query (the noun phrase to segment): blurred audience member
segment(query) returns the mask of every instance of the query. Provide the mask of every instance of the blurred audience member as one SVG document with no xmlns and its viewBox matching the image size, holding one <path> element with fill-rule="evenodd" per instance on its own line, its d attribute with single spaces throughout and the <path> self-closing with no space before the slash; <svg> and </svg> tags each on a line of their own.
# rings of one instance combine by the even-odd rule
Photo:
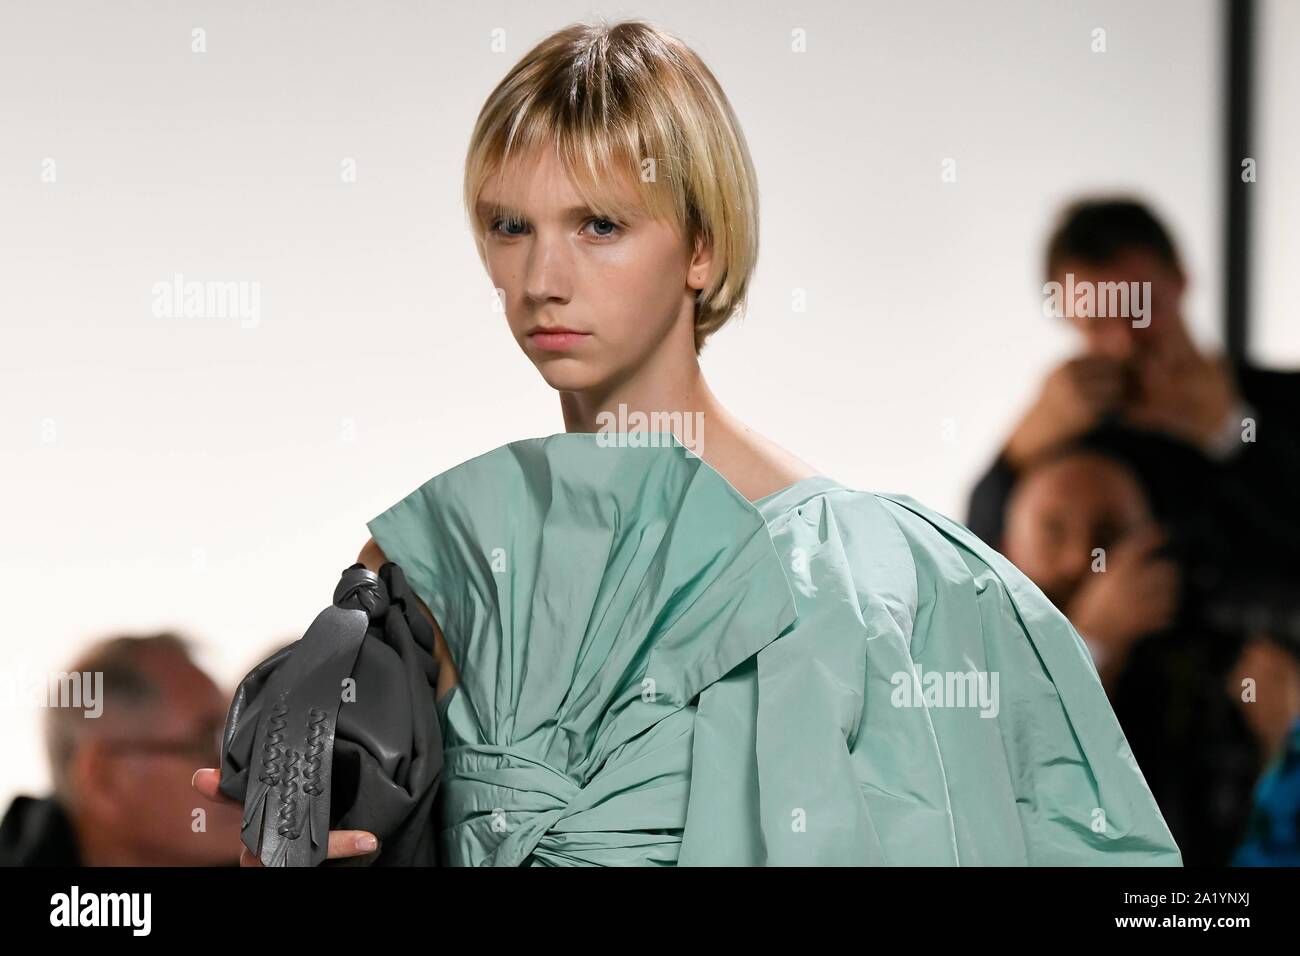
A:
<svg viewBox="0 0 1300 956">
<path fill-rule="evenodd" d="M 1172 537 L 1172 550 L 1182 570 L 1185 597 L 1195 599 L 1216 593 L 1231 578 L 1269 594 L 1288 590 L 1300 551 L 1300 373 L 1271 371 L 1206 355 L 1191 342 L 1182 312 L 1187 279 L 1180 256 L 1167 230 L 1143 204 L 1126 200 L 1087 200 L 1067 208 L 1047 247 L 1046 277 L 1064 291 L 1067 316 L 1081 337 L 1082 352 L 1048 374 L 1040 393 L 971 494 L 969 527 L 995 547 L 1002 540 L 1007 498 L 1019 475 L 1045 454 L 1082 436 L 1132 466 L 1160 521 Z M 1124 306 L 1122 315 L 1099 316 L 1102 299 Z M 1141 297 L 1118 297 L 1118 282 Z M 1091 289 L 1092 305 L 1080 298 Z"/>
<path fill-rule="evenodd" d="M 1269 757 L 1269 764 L 1257 786 L 1245 838 L 1232 861 L 1237 866 L 1300 866 L 1300 660 L 1295 653 L 1269 640 L 1260 639 L 1248 642 L 1230 680 L 1228 691 L 1241 702 L 1242 710 Z"/>
<path fill-rule="evenodd" d="M 1150 502 L 1129 467 L 1086 446 L 1056 449 L 1025 471 L 1011 493 L 1001 549 L 1069 617 L 1089 647 L 1129 744 L 1188 865 L 1226 865 L 1242 834 L 1260 761 L 1255 741 L 1241 714 L 1223 691 L 1223 680 L 1240 644 L 1179 614 L 1177 568 L 1164 553 L 1165 537 L 1153 520 Z"/>
<path fill-rule="evenodd" d="M 1088 645 L 1106 688 L 1111 691 L 1136 641 L 1169 627 L 1176 611 L 1178 578 L 1176 566 L 1158 552 L 1166 540 L 1153 518 L 1146 495 L 1130 470 L 1123 464 L 1096 452 L 1068 449 L 1056 453 L 1025 473 L 1011 494 L 1001 549 L 1069 618 Z"/>
<path fill-rule="evenodd" d="M 236 865 L 240 852 L 240 807 L 204 805 L 200 816 L 190 781 L 197 767 L 219 765 L 220 738 L 230 701 L 192 660 L 185 642 L 173 634 L 115 637 L 94 645 L 69 671 L 102 674 L 103 710 L 97 718 L 75 708 L 51 707 L 46 713 L 46 740 L 54 791 L 49 798 L 16 797 L 0 825 L 0 865 L 131 866 Z"/>
</svg>

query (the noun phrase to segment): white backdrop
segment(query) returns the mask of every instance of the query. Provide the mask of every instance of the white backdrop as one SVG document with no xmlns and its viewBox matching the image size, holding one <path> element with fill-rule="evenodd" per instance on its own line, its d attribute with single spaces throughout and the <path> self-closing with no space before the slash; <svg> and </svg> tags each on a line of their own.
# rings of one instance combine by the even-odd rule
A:
<svg viewBox="0 0 1300 956">
<path fill-rule="evenodd" d="M 1258 177 L 1252 215 L 1252 291 L 1250 349 L 1252 359 L 1267 365 L 1300 366 L 1300 323 L 1295 315 L 1300 298 L 1300 178 L 1295 174 L 1300 150 L 1300 70 L 1300 4 L 1292 0 L 1264 0 L 1258 4 L 1259 36 L 1255 149 Z"/>
<path fill-rule="evenodd" d="M 544 34 L 588 15 L 587 3 L 70 3 L 8 0 L 0 9 L 0 428 L 6 662 L 57 670 L 89 639 L 120 630 L 177 629 L 206 643 L 204 663 L 230 684 L 272 645 L 302 633 L 366 538 L 365 522 L 438 471 L 509 440 L 562 430 L 557 402 L 511 341 L 467 232 L 460 200 L 462 154 L 480 103 L 516 58 Z M 1200 337 L 1218 338 L 1219 9 L 1212 0 L 928 2 L 596 4 L 608 17 L 644 16 L 681 35 L 705 57 L 733 99 L 756 159 L 762 193 L 762 248 L 749 317 L 716 337 L 704 353 L 710 384 L 733 411 L 831 476 L 856 487 L 904 492 L 962 518 L 968 489 L 1045 370 L 1072 342 L 1039 312 L 1040 247 L 1058 206 L 1084 190 L 1133 190 L 1149 198 L 1177 231 L 1195 277 L 1189 309 Z M 260 320 L 155 318 L 151 289 L 175 276 L 259 283 Z M 35 710 L 5 714 L 0 797 L 46 785 Z M 492 29 L 505 30 L 507 53 L 490 52 Z M 807 53 L 791 52 L 793 30 L 806 30 Z M 205 30 L 207 53 L 191 52 L 193 29 Z M 957 182 L 941 181 L 943 160 L 956 160 Z M 1091 52 L 1095 28 L 1106 30 L 1106 53 Z M 356 182 L 340 181 L 344 161 L 355 161 Z"/>
</svg>

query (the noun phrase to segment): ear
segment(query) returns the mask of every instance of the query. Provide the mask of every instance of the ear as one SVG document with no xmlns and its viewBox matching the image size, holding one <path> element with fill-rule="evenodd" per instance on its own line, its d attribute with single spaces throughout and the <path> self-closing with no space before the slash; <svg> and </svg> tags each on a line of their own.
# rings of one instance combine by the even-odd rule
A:
<svg viewBox="0 0 1300 956">
<path fill-rule="evenodd" d="M 1175 287 L 1177 296 L 1181 299 L 1187 290 L 1189 284 L 1189 280 L 1185 271 L 1180 267 L 1176 272 L 1176 282 Z"/>
<path fill-rule="evenodd" d="M 98 740 L 92 738 L 82 742 L 73 755 L 69 771 L 78 803 L 87 814 L 102 818 L 110 814 L 117 801 L 117 784 L 114 763 L 106 747 Z"/>
<path fill-rule="evenodd" d="M 712 274 L 712 263 L 713 255 L 712 244 L 701 236 L 696 238 L 692 258 L 688 264 L 686 281 L 689 289 L 693 290 L 697 293 L 708 287 Z"/>
</svg>

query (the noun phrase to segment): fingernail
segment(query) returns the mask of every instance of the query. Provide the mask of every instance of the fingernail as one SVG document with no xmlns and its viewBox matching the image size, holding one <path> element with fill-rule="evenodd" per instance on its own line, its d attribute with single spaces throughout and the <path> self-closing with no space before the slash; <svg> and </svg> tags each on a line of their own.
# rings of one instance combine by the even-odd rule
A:
<svg viewBox="0 0 1300 956">
<path fill-rule="evenodd" d="M 367 834 L 357 838 L 356 843 L 357 849 L 365 852 L 374 851 L 377 847 L 377 839 L 373 835 Z"/>
</svg>

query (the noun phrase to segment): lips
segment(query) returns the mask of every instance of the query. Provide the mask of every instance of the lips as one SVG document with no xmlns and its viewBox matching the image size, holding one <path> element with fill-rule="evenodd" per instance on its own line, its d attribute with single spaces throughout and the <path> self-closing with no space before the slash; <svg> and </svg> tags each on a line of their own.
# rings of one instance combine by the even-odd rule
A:
<svg viewBox="0 0 1300 956">
<path fill-rule="evenodd" d="M 536 326 L 527 333 L 528 335 L 545 334 L 588 334 L 572 328 L 558 325 L 556 326 Z"/>
<path fill-rule="evenodd" d="M 564 327 L 557 326 L 553 327 L 535 329 L 528 333 L 528 339 L 536 347 L 545 351 L 565 351 L 580 345 L 590 337 L 590 333 L 581 332 Z"/>
</svg>

